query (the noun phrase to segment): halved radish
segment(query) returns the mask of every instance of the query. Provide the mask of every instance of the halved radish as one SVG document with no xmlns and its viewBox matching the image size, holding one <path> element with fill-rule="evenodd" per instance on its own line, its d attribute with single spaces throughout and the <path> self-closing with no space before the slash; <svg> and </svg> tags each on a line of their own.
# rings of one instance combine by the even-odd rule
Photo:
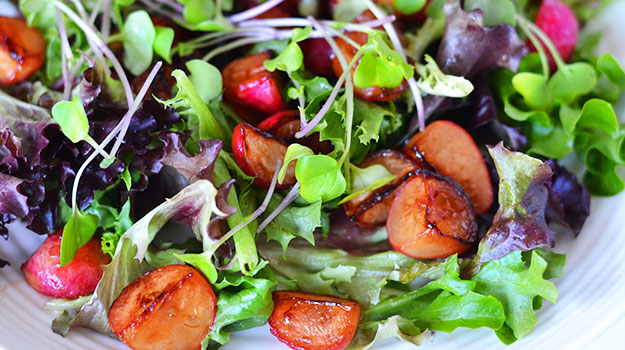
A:
<svg viewBox="0 0 625 350">
<path fill-rule="evenodd" d="M 249 122 L 258 123 L 263 117 L 283 110 L 286 108 L 281 95 L 281 85 L 279 76 L 277 72 L 270 72 L 265 69 L 264 62 L 270 58 L 267 53 L 257 53 L 237 59 L 228 64 L 222 71 L 224 90 L 224 98 L 229 104 L 256 112 L 257 116 L 257 120 L 249 120 Z"/>
<path fill-rule="evenodd" d="M 413 136 L 404 149 L 404 153 L 416 159 L 415 151 L 420 153 L 427 162 L 433 165 L 438 172 L 453 179 L 464 191 L 472 202 L 476 215 L 481 215 L 489 210 L 493 202 L 493 191 L 487 166 L 478 148 L 472 138 L 463 128 L 452 122 L 440 120 L 429 124 L 424 131 Z"/>
<path fill-rule="evenodd" d="M 101 266 L 110 263 L 110 256 L 102 252 L 100 239 L 94 236 L 85 245 L 79 248 L 71 263 L 65 266 L 60 266 L 60 252 L 62 236 L 62 229 L 48 237 L 21 268 L 27 282 L 33 289 L 42 294 L 57 298 L 73 299 L 93 293 L 103 273 Z"/>
<path fill-rule="evenodd" d="M 254 127 L 247 123 L 243 122 L 234 128 L 232 139 L 232 144 L 233 154 L 237 162 L 243 171 L 250 176 L 255 177 L 254 183 L 265 188 L 269 187 L 279 162 L 283 161 L 288 147 L 285 143 L 264 132 L 259 129 Z M 281 184 L 277 183 L 277 188 L 286 188 L 296 184 L 295 171 L 295 162 L 292 162 L 288 167 L 285 179 Z"/>
<path fill-rule="evenodd" d="M 191 267 L 183 265 L 169 265 L 151 271 L 129 284 L 121 293 L 112 305 L 108 315 L 109 324 L 114 333 L 125 343 L 133 349 L 200 349 L 202 342 L 214 324 L 217 308 L 215 295 L 207 279 L 198 271 Z"/>
<path fill-rule="evenodd" d="M 4 17 L 0 16 L 0 84 L 5 85 L 16 83 L 24 80 L 36 72 L 41 66 L 43 62 L 46 48 L 46 43 L 39 31 L 35 28 L 29 28 L 24 19 L 11 17 Z"/>
<path fill-rule="evenodd" d="M 396 176 L 396 179 L 376 190 L 363 193 L 343 204 L 347 216 L 361 226 L 372 227 L 383 225 L 386 221 L 388 214 L 396 192 L 401 183 L 415 171 L 420 167 L 399 151 L 391 150 L 381 150 L 367 156 L 362 162 L 358 164 L 358 167 L 365 168 L 376 164 L 381 165 Z"/>
<path fill-rule="evenodd" d="M 351 342 L 357 330 L 361 312 L 359 302 L 328 296 L 300 292 L 278 291 L 272 294 L 274 305 L 274 309 L 269 320 L 270 330 L 273 335 L 293 349 L 316 350 L 338 350 L 345 349 Z"/>
<path fill-rule="evenodd" d="M 262 130 L 269 133 L 278 138 L 286 141 L 289 143 L 299 143 L 308 147 L 319 153 L 327 154 L 333 151 L 333 144 L 329 141 L 320 141 L 318 132 L 300 139 L 296 138 L 295 134 L 301 129 L 299 111 L 291 110 L 277 113 L 265 119 L 257 127 Z"/>
<path fill-rule="evenodd" d="M 449 179 L 425 170 L 420 170 L 402 185 L 397 194 L 389 212 L 386 224 L 389 242 L 396 251 L 411 257 L 419 259 L 431 259 L 444 258 L 456 253 L 460 254 L 466 252 L 477 239 L 477 227 L 476 218 L 471 203 L 462 190 Z"/>
<path fill-rule="evenodd" d="M 404 80 L 401 85 L 395 88 L 381 88 L 377 86 L 373 86 L 365 89 L 354 88 L 354 95 L 363 100 L 372 102 L 374 101 L 383 102 L 393 100 L 400 96 L 408 87 L 408 83 Z M 357 49 L 344 40 L 339 38 L 336 41 L 338 46 L 347 62 L 351 62 L 357 51 Z M 347 32 L 346 35 L 359 44 L 362 45 L 366 44 L 368 40 L 368 36 L 366 33 L 358 32 Z M 334 73 L 338 78 L 343 72 L 342 67 L 337 57 L 335 56 L 332 62 Z M 358 65 L 358 61 L 352 69 L 352 75 L 353 75 Z"/>
</svg>

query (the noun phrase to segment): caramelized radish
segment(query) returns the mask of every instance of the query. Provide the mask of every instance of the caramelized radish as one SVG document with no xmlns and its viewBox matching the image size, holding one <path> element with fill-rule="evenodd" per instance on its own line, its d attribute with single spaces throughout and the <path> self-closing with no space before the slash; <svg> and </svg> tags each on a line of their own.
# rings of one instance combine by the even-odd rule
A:
<svg viewBox="0 0 625 350">
<path fill-rule="evenodd" d="M 355 96 L 363 100 L 372 102 L 375 101 L 383 102 L 393 100 L 400 96 L 408 87 L 408 83 L 404 80 L 400 86 L 392 89 L 374 86 L 364 89 L 354 88 L 354 92 Z M 342 39 L 338 38 L 336 41 L 338 46 L 347 62 L 351 61 L 358 50 Z M 359 44 L 364 45 L 368 40 L 368 36 L 366 33 L 358 32 L 349 32 L 345 34 Z M 334 73 L 338 77 L 344 72 L 337 57 L 334 57 L 332 62 Z M 353 75 L 358 65 L 358 61 L 352 69 L 352 75 Z"/>
<path fill-rule="evenodd" d="M 396 176 L 396 179 L 388 183 L 382 187 L 374 191 L 365 192 L 343 204 L 347 216 L 361 226 L 372 227 L 383 225 L 386 221 L 391 206 L 398 188 L 404 180 L 420 167 L 399 151 L 391 150 L 382 150 L 371 154 L 357 166 L 363 169 L 376 164 L 381 165 Z"/>
<path fill-rule="evenodd" d="M 358 327 L 361 310 L 358 302 L 334 297 L 300 292 L 278 291 L 272 294 L 274 305 L 274 309 L 269 320 L 271 333 L 284 343 L 293 349 L 316 350 L 338 350 L 345 349 L 351 342 Z"/>
<path fill-rule="evenodd" d="M 6 17 L 0 17 L 0 84 L 5 85 L 16 83 L 24 80 L 37 71 L 43 63 L 46 46 L 44 39 L 36 28 L 29 28 L 24 20 L 20 18 Z"/>
<path fill-rule="evenodd" d="M 477 216 L 487 212 L 493 203 L 493 191 L 488 170 L 481 153 L 470 135 L 461 127 L 451 121 L 436 121 L 427 126 L 425 130 L 412 137 L 404 149 L 404 153 L 416 159 L 415 151 L 420 153 L 427 162 L 431 164 L 440 174 L 452 178 L 464 191 L 472 202 Z"/>
<path fill-rule="evenodd" d="M 419 259 L 431 259 L 444 258 L 456 253 L 460 254 L 466 252 L 477 238 L 477 225 L 475 216 L 470 202 L 461 189 L 448 179 L 425 170 L 421 170 L 402 185 L 397 194 L 389 212 L 386 225 L 389 242 L 396 251 L 411 257 Z"/>
<path fill-rule="evenodd" d="M 308 147 L 317 152 L 327 154 L 333 151 L 333 144 L 329 141 L 320 141 L 318 132 L 298 140 L 295 135 L 301 128 L 299 113 L 299 111 L 290 110 L 274 114 L 261 122 L 257 127 L 262 130 L 269 133 L 278 138 L 286 141 L 289 143 L 299 143 Z"/>
<path fill-rule="evenodd" d="M 254 181 L 257 185 L 265 188 L 269 187 L 276 169 L 279 162 L 283 161 L 288 147 L 285 143 L 258 129 L 245 122 L 243 122 L 235 127 L 232 137 L 232 146 L 235 159 L 243 171 L 250 176 L 256 177 Z M 277 188 L 286 188 L 296 184 L 295 173 L 295 161 L 289 165 L 284 181 L 280 184 L 276 184 Z"/>
<path fill-rule="evenodd" d="M 60 266 L 60 251 L 62 235 L 62 229 L 54 234 L 49 236 L 21 268 L 28 284 L 39 293 L 57 298 L 73 299 L 93 293 L 103 273 L 102 266 L 108 264 L 111 260 L 109 256 L 102 252 L 100 240 L 95 236 L 86 244 L 79 249 L 71 263 L 65 266 Z"/>
<path fill-rule="evenodd" d="M 264 67 L 264 62 L 270 58 L 267 53 L 257 53 L 234 60 L 225 67 L 222 72 L 224 89 L 224 99 L 231 105 L 248 109 L 255 112 L 256 116 L 255 120 L 247 120 L 254 124 L 258 123 L 263 117 L 283 110 L 286 108 L 280 92 L 281 88 L 279 76 L 277 72 L 269 72 Z"/>
<path fill-rule="evenodd" d="M 109 324 L 114 333 L 125 343 L 133 349 L 200 349 L 203 340 L 213 326 L 216 312 L 216 298 L 209 283 L 201 273 L 191 267 L 183 265 L 169 265 L 151 271 L 129 284 L 122 292 L 112 305 L 108 315 Z"/>
</svg>

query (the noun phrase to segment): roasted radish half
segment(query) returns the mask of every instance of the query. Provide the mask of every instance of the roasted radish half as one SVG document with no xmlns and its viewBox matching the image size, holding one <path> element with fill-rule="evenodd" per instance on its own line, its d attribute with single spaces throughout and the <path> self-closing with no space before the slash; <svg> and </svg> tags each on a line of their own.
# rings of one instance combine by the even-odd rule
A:
<svg viewBox="0 0 625 350">
<path fill-rule="evenodd" d="M 477 227 L 476 218 L 471 203 L 462 190 L 449 179 L 425 170 L 420 170 L 402 185 L 395 197 L 388 215 L 386 225 L 389 242 L 396 251 L 411 257 L 419 259 L 431 259 L 444 258 L 456 253 L 461 254 L 468 250 L 477 238 Z"/>
<path fill-rule="evenodd" d="M 40 32 L 35 28 L 29 28 L 24 20 L 20 18 L 6 17 L 0 17 L 0 84 L 5 85 L 16 83 L 24 80 L 37 71 L 43 63 L 46 46 L 46 44 Z"/>
<path fill-rule="evenodd" d="M 199 272 L 193 268 L 183 265 L 169 265 L 151 271 L 129 284 L 121 293 L 112 305 L 108 315 L 109 324 L 114 333 L 125 343 L 133 349 L 201 349 L 201 343 L 213 326 L 216 312 L 216 298 L 207 279 Z"/>
<path fill-rule="evenodd" d="M 411 174 L 420 167 L 399 151 L 391 150 L 382 150 L 371 154 L 357 166 L 363 169 L 376 164 L 381 165 L 396 176 L 396 179 L 376 190 L 363 193 L 343 204 L 347 216 L 353 221 L 362 226 L 369 227 L 384 225 L 385 223 L 396 192 L 403 181 L 407 179 Z"/>
<path fill-rule="evenodd" d="M 279 76 L 277 72 L 270 72 L 265 69 L 264 62 L 270 58 L 267 53 L 257 53 L 237 59 L 228 64 L 222 71 L 224 90 L 224 99 L 233 106 L 246 108 L 259 114 L 257 120 L 248 122 L 257 123 L 265 116 L 284 110 L 285 106 L 280 90 L 281 86 Z"/>
<path fill-rule="evenodd" d="M 476 214 L 480 215 L 488 211 L 493 202 L 493 191 L 487 166 L 478 148 L 470 135 L 461 127 L 451 121 L 435 121 L 427 126 L 424 131 L 419 133 L 412 137 L 404 149 L 404 153 L 416 159 L 420 157 L 433 166 L 440 174 L 452 178 L 464 191 L 472 202 Z"/>
<path fill-rule="evenodd" d="M 329 141 L 320 141 L 318 132 L 300 139 L 297 139 L 295 135 L 301 128 L 299 111 L 290 110 L 290 111 L 279 112 L 263 120 L 257 127 L 262 130 L 269 133 L 278 138 L 290 143 L 299 143 L 308 147 L 319 153 L 327 154 L 333 151 L 333 144 Z"/>
<path fill-rule="evenodd" d="M 345 349 L 351 342 L 358 327 L 361 312 L 359 302 L 328 296 L 300 292 L 278 291 L 272 294 L 274 305 L 274 309 L 269 320 L 271 333 L 281 341 L 293 349 L 316 350 L 338 350 Z"/>
<path fill-rule="evenodd" d="M 60 266 L 60 250 L 63 231 L 59 231 L 49 236 L 21 268 L 28 284 L 39 293 L 57 298 L 73 299 L 93 293 L 103 273 L 102 266 L 108 264 L 111 260 L 109 256 L 102 252 L 100 239 L 94 237 L 78 250 L 71 263 L 65 266 Z"/>
<path fill-rule="evenodd" d="M 365 89 L 354 88 L 354 95 L 359 98 L 366 101 L 377 101 L 381 102 L 393 100 L 400 96 L 408 87 L 408 83 L 404 80 L 400 86 L 392 89 L 386 88 L 381 88 L 377 86 L 373 86 Z M 345 58 L 346 62 L 350 62 L 356 54 L 357 49 L 344 40 L 339 38 L 336 41 L 339 48 Z M 364 45 L 368 40 L 368 36 L 366 33 L 358 32 L 349 32 L 345 34 L 360 45 Z M 343 72 L 340 62 L 336 56 L 335 56 L 332 63 L 334 72 L 338 78 Z M 353 75 L 359 63 L 356 63 L 352 69 L 352 75 Z"/>
<path fill-rule="evenodd" d="M 254 127 L 247 123 L 243 122 L 235 127 L 232 137 L 232 145 L 234 157 L 243 171 L 250 176 L 256 177 L 254 181 L 257 185 L 265 188 L 269 187 L 279 162 L 283 161 L 288 147 L 285 143 L 264 132 L 259 129 Z M 295 161 L 288 166 L 286 177 L 281 184 L 277 184 L 277 188 L 286 188 L 296 184 L 295 171 Z"/>
</svg>

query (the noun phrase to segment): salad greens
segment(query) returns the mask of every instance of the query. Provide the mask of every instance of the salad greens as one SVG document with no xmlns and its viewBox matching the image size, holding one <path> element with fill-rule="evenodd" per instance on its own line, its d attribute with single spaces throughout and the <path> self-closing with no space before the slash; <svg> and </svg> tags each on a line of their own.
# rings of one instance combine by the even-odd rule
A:
<svg viewBox="0 0 625 350">
<path fill-rule="evenodd" d="M 510 344 L 530 333 L 544 299 L 555 303 L 559 293 L 551 279 L 561 277 L 566 256 L 552 252 L 559 229 L 578 235 L 589 212 L 589 194 L 613 195 L 625 190 L 618 168 L 625 165 L 624 130 L 613 108 L 625 89 L 625 71 L 610 53 L 595 58 L 591 51 L 598 37 L 581 38 L 572 61 L 567 63 L 550 37 L 533 22 L 539 3 L 513 0 L 421 1 L 396 0 L 383 2 L 341 0 L 327 12 L 316 1 L 301 1 L 291 8 L 288 1 L 174 0 L 51 1 L 19 0 L 19 6 L 29 26 L 38 28 L 46 42 L 43 66 L 31 79 L 0 90 L 0 235 L 8 238 L 7 224 L 19 218 L 40 235 L 63 229 L 59 265 L 70 265 L 79 249 L 94 236 L 101 240 L 102 252 L 112 257 L 92 295 L 73 300 L 54 300 L 47 305 L 62 312 L 51 328 L 62 336 L 80 325 L 114 337 L 108 319 L 109 310 L 124 288 L 148 271 L 170 264 L 189 264 L 205 275 L 217 297 L 215 323 L 202 343 L 202 349 L 215 349 L 230 341 L 230 333 L 266 324 L 274 309 L 273 291 L 294 290 L 355 300 L 361 305 L 361 319 L 350 349 L 366 349 L 382 339 L 394 337 L 418 345 L 438 331 L 451 332 L 458 328 L 491 328 L 503 344 Z M 478 218 L 481 239 L 466 253 L 433 260 L 413 259 L 390 246 L 386 226 L 368 227 L 347 217 L 343 206 L 376 194 L 385 201 L 426 162 L 399 176 L 391 163 L 359 164 L 376 150 L 401 149 L 408 138 L 423 128 L 426 120 L 451 119 L 470 134 L 483 151 L 497 198 L 490 211 Z M 258 85 L 264 99 L 277 98 L 298 116 L 288 120 L 294 132 L 287 138 L 259 125 L 258 134 L 285 147 L 280 153 L 262 149 L 276 163 L 261 165 L 272 177 L 266 187 L 241 159 L 242 146 L 232 135 L 238 123 L 257 124 L 268 115 L 234 104 L 226 92 L 235 83 L 223 73 L 225 64 L 261 51 L 270 57 L 252 71 L 236 71 L 246 79 L 262 70 L 268 84 L 246 81 L 240 85 Z M 611 1 L 565 1 L 583 24 Z M 583 184 L 557 160 L 576 157 L 583 165 Z M 318 73 L 305 58 L 325 59 L 330 72 Z M 178 223 L 173 241 L 159 233 Z M 355 42 L 349 32 L 367 35 L 367 41 Z M 381 99 L 362 93 L 381 90 Z M 270 10 L 289 14 L 274 18 Z M 265 92 L 276 85 L 277 96 Z M 306 44 L 320 45 L 311 53 Z M 399 34 L 395 20 L 405 25 Z"/>
</svg>

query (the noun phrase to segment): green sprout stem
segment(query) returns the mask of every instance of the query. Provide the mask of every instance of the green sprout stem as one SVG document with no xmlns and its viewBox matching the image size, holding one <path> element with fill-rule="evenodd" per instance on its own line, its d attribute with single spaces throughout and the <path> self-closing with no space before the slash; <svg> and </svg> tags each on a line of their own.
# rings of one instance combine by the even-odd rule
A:
<svg viewBox="0 0 625 350">
<path fill-rule="evenodd" d="M 548 58 L 544 49 L 539 40 L 527 26 L 521 21 L 519 21 L 519 25 L 530 41 L 536 49 L 541 61 L 541 66 L 544 77 L 548 80 L 550 73 Z"/>
<path fill-rule="evenodd" d="M 522 16 L 516 14 L 515 18 L 519 21 L 519 23 L 525 25 L 525 30 L 524 30 L 538 51 L 542 45 L 536 45 L 532 39 L 532 35 L 528 33 L 533 33 L 548 50 L 553 58 L 558 68 L 566 71 L 566 64 L 563 60 L 559 52 L 555 46 L 552 40 L 542 30 L 542 29 L 532 22 L 528 20 Z"/>
</svg>

